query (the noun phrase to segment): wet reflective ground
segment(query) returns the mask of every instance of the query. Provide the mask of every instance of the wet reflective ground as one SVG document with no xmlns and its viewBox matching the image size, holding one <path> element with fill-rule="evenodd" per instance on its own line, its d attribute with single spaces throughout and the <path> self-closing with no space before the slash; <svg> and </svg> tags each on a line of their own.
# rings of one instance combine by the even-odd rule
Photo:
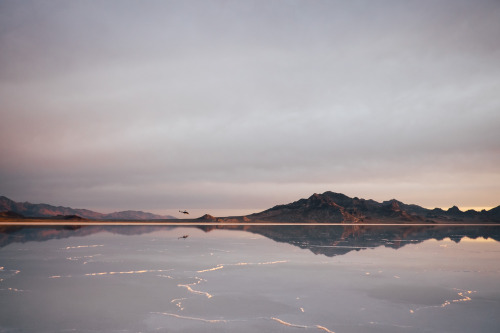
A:
<svg viewBox="0 0 500 333">
<path fill-rule="evenodd" d="M 425 227 L 251 226 L 222 228 L 210 227 L 175 227 L 87 226 L 77 227 L 1 228 L 0 236 L 0 332 L 337 332 L 495 332 L 500 330 L 500 227 Z"/>
</svg>

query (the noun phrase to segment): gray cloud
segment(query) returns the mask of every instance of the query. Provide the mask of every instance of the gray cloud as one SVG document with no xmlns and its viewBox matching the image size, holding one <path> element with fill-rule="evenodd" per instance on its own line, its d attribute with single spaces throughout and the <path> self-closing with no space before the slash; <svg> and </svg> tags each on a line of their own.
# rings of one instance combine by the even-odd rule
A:
<svg viewBox="0 0 500 333">
<path fill-rule="evenodd" d="M 263 208 L 327 189 L 384 201 L 389 196 L 424 205 L 496 206 L 500 191 L 500 96 L 500 48 L 497 41 L 500 30 L 500 5 L 495 1 L 442 1 L 350 1 L 225 2 L 221 1 L 181 1 L 29 2 L 1 1 L 0 6 L 0 101 L 0 153 L 0 185 L 2 193 L 15 199 L 57 203 L 106 210 L 128 208 L 158 210 L 189 206 L 195 208 Z"/>
</svg>

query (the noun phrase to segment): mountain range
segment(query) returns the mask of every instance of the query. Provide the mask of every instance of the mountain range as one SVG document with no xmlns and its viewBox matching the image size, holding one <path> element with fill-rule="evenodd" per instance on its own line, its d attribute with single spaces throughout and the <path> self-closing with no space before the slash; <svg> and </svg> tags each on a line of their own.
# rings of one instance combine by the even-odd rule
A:
<svg viewBox="0 0 500 333">
<path fill-rule="evenodd" d="M 241 217 L 225 218 L 216 218 L 206 215 L 200 219 L 207 221 L 212 220 L 223 222 L 239 221 L 246 222 L 279 222 L 302 223 L 491 223 L 500 222 L 500 206 L 487 211 L 486 210 L 478 211 L 473 210 L 461 211 L 458 207 L 454 206 L 447 210 L 437 208 L 429 209 L 413 204 L 406 204 L 394 199 L 382 202 L 378 202 L 370 199 L 351 198 L 343 194 L 328 191 L 322 194 L 314 194 L 306 199 L 302 199 L 288 204 L 278 205 L 267 210 L 257 213 Z"/>
<path fill-rule="evenodd" d="M 349 197 L 343 194 L 328 191 L 322 194 L 314 194 L 307 199 L 303 199 L 284 205 L 279 205 L 265 211 L 248 216 L 248 218 L 269 221 L 309 222 L 352 223 L 376 223 L 380 222 L 409 223 L 468 222 L 500 222 L 500 206 L 487 211 L 481 211 L 469 210 L 464 212 L 455 206 L 447 210 L 438 208 L 427 209 L 417 205 L 403 203 L 394 199 L 380 203 L 375 201 Z"/>
<path fill-rule="evenodd" d="M 489 210 L 477 211 L 473 210 L 461 211 L 458 207 L 454 206 L 447 210 L 437 208 L 429 209 L 413 204 L 406 204 L 395 199 L 379 202 L 369 199 L 352 198 L 340 193 L 328 191 L 321 194 L 314 194 L 309 197 L 287 204 L 278 205 L 264 211 L 244 216 L 222 217 L 215 217 L 207 214 L 197 219 L 182 219 L 182 221 L 203 222 L 276 222 L 299 223 L 435 223 L 500 223 L 500 206 Z M 0 195 L 0 216 L 9 219 L 28 217 L 56 218 L 68 220 L 88 219 L 93 220 L 169 220 L 177 218 L 167 215 L 159 215 L 138 211 L 125 211 L 108 214 L 99 213 L 88 210 L 42 204 L 21 203 L 13 201 Z"/>
<path fill-rule="evenodd" d="M 0 196 L 0 217 L 11 218 L 21 218 L 25 217 L 30 218 L 57 218 L 67 220 L 83 220 L 87 219 L 92 220 L 147 220 L 170 219 L 177 219 L 173 216 L 167 215 L 158 215 L 146 212 L 129 210 L 106 214 L 100 213 L 85 209 L 76 209 L 68 207 L 56 206 L 45 204 L 34 204 L 27 202 L 16 202 L 4 196 Z"/>
</svg>

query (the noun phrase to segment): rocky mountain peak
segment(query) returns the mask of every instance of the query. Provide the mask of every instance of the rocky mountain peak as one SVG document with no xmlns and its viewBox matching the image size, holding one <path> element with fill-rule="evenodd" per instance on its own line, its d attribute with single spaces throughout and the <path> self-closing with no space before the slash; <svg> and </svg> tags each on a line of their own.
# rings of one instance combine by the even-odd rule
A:
<svg viewBox="0 0 500 333">
<path fill-rule="evenodd" d="M 450 208 L 446 211 L 449 213 L 455 214 L 459 214 L 463 212 L 456 206 L 454 206 Z"/>
<path fill-rule="evenodd" d="M 217 218 L 209 214 L 206 214 L 204 215 L 197 219 L 198 220 L 205 221 L 209 222 L 207 221 L 213 221 L 213 222 L 217 221 Z"/>
<path fill-rule="evenodd" d="M 390 200 L 390 209 L 394 211 L 401 211 L 401 208 L 398 201 L 394 199 Z"/>
</svg>

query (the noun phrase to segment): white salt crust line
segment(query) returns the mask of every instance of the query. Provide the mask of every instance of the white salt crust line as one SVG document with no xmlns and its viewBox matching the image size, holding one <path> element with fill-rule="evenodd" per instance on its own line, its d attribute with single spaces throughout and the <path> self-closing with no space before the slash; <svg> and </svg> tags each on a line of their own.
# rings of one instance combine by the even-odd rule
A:
<svg viewBox="0 0 500 333">
<path fill-rule="evenodd" d="M 299 325 L 295 324 L 290 324 L 292 323 L 287 322 L 275 317 L 271 317 L 271 319 L 283 325 L 291 327 L 302 328 L 308 328 L 308 326 Z"/>
<path fill-rule="evenodd" d="M 195 277 L 197 280 L 198 281 L 190 284 L 179 284 L 176 286 L 186 288 L 189 292 L 194 294 L 203 295 L 207 297 L 207 298 L 211 298 L 214 296 L 206 292 L 200 291 L 192 289 L 191 285 L 192 286 L 200 284 L 202 281 L 206 281 L 206 280 L 196 277 Z"/>
<path fill-rule="evenodd" d="M 8 274 L 10 276 L 3 276 L 6 277 L 8 279 L 20 273 L 22 271 L 18 270 L 5 270 L 5 267 L 3 266 L 0 267 L 0 272 L 3 272 Z M 4 288 L 0 289 L 0 290 L 4 291 L 23 292 L 29 291 L 10 287 L 8 288 Z M 4 278 L 0 278 L 0 282 L 6 281 L 5 280 Z M 11 272 L 9 273 L 6 272 Z"/>
<path fill-rule="evenodd" d="M 216 266 L 216 267 L 203 270 L 196 271 L 198 272 L 196 273 L 201 273 L 206 272 L 218 270 L 224 268 L 224 265 L 220 265 Z"/>
<path fill-rule="evenodd" d="M 271 319 L 283 325 L 291 327 L 300 328 L 305 328 L 303 329 L 312 328 L 316 328 L 320 330 L 322 330 L 328 333 L 336 333 L 332 331 L 325 327 L 320 325 L 308 326 L 294 324 L 287 322 L 275 317 L 271 317 Z"/>
<path fill-rule="evenodd" d="M 169 316 L 181 319 L 191 320 L 204 322 L 209 323 L 225 323 L 233 321 L 240 321 L 242 320 L 237 320 L 215 319 L 208 319 L 196 317 L 186 316 L 181 315 L 172 313 L 164 312 L 152 312 L 153 314 L 157 314 Z M 294 324 L 287 322 L 275 317 L 271 317 L 270 319 L 275 321 L 281 324 L 289 327 L 302 328 L 306 329 L 309 328 L 316 328 L 324 331 L 328 333 L 336 333 L 332 331 L 325 327 L 320 325 L 308 326 Z"/>
<path fill-rule="evenodd" d="M 382 323 L 372 321 L 368 323 L 371 325 L 384 326 L 393 328 L 393 327 L 406 329 L 411 328 L 413 328 L 413 326 L 403 325 L 392 324 Z M 362 327 L 365 325 L 359 324 L 357 325 Z"/>
<path fill-rule="evenodd" d="M 328 333 L 335 333 L 335 332 L 330 330 L 323 326 L 319 325 L 315 325 L 315 327 L 321 330 L 323 330 L 327 332 Z"/>
<path fill-rule="evenodd" d="M 169 269 L 165 270 L 140 270 L 132 271 L 112 272 L 100 272 L 83 274 L 86 276 L 103 276 L 107 275 L 128 274 L 138 274 L 151 273 L 166 272 L 174 270 L 172 269 Z M 63 278 L 63 277 L 67 278 L 71 278 L 73 276 L 71 275 L 62 276 L 60 275 L 55 275 L 48 277 L 51 278 Z"/>
<path fill-rule="evenodd" d="M 103 255 L 101 254 L 95 254 L 97 255 L 80 256 L 71 257 L 67 257 L 66 259 L 72 261 L 81 261 L 85 259 L 90 259 L 99 256 Z M 86 264 L 90 261 L 86 261 L 86 260 L 81 263 L 84 265 Z"/>
<path fill-rule="evenodd" d="M 414 313 L 419 310 L 429 308 L 434 308 L 438 307 L 443 308 L 455 303 L 465 302 L 472 301 L 472 298 L 467 295 L 473 295 L 471 294 L 476 293 L 476 291 L 468 290 L 462 290 L 455 288 L 454 289 L 458 291 L 457 295 L 462 298 L 458 298 L 460 299 L 447 300 L 440 305 L 432 306 L 428 306 L 420 307 L 414 310 L 410 308 L 410 313 Z"/>
<path fill-rule="evenodd" d="M 0 271 L 7 272 L 12 272 L 14 273 L 11 273 L 15 275 L 20 273 L 20 270 L 14 270 L 16 269 L 10 270 L 4 270 L 2 266 L 2 269 Z"/>
<path fill-rule="evenodd" d="M 4 288 L 0 289 L 0 290 L 5 291 L 21 292 L 27 292 L 30 290 L 25 290 L 14 288 L 8 287 L 10 288 Z"/>
<path fill-rule="evenodd" d="M 105 245 L 82 245 L 78 246 L 69 246 L 61 249 L 66 250 L 72 249 L 89 248 L 102 247 Z"/>
<path fill-rule="evenodd" d="M 243 262 L 232 264 L 219 264 L 215 267 L 197 271 L 197 273 L 202 273 L 206 272 L 215 271 L 223 268 L 226 266 L 237 266 L 256 265 L 269 265 L 290 262 L 287 260 L 278 260 L 280 261 L 275 261 L 259 263 L 249 263 Z"/>
<path fill-rule="evenodd" d="M 209 250 L 217 251 L 218 252 L 231 253 L 232 251 L 220 249 L 213 248 L 209 248 Z"/>
<path fill-rule="evenodd" d="M 153 314 L 157 314 L 175 317 L 176 318 L 191 320 L 200 321 L 208 323 L 227 323 L 228 321 L 229 320 L 219 319 L 207 319 L 195 317 L 185 316 L 180 315 L 171 313 L 163 312 L 153 312 Z"/>
<path fill-rule="evenodd" d="M 177 298 L 179 299 L 175 299 L 171 300 L 171 303 L 173 303 L 178 307 L 181 312 L 182 310 L 183 312 L 184 308 L 182 305 L 182 301 L 188 299 L 186 298 Z"/>
<path fill-rule="evenodd" d="M 5 267 L 1 266 L 3 267 L 0 267 L 0 272 L 3 272 L 8 274 L 8 276 L 3 275 L 5 276 L 4 277 L 8 279 L 9 278 L 18 274 L 22 271 L 18 270 L 5 270 Z M 4 278 L 0 278 L 0 282 L 6 281 L 5 280 Z M 6 289 L 1 289 L 4 290 L 8 290 Z M 9 272 L 11 273 L 6 273 Z"/>
<path fill-rule="evenodd" d="M 68 257 L 65 258 L 68 260 L 75 261 L 88 258 L 93 258 L 97 256 L 102 256 L 102 254 L 97 254 L 95 255 L 78 256 Z"/>
<path fill-rule="evenodd" d="M 142 270 L 132 271 L 112 272 L 106 272 L 92 273 L 88 273 L 84 275 L 86 276 L 99 276 L 106 275 L 125 274 L 140 274 L 149 273 L 164 272 L 171 271 L 174 269 L 169 269 L 167 270 Z"/>
</svg>

